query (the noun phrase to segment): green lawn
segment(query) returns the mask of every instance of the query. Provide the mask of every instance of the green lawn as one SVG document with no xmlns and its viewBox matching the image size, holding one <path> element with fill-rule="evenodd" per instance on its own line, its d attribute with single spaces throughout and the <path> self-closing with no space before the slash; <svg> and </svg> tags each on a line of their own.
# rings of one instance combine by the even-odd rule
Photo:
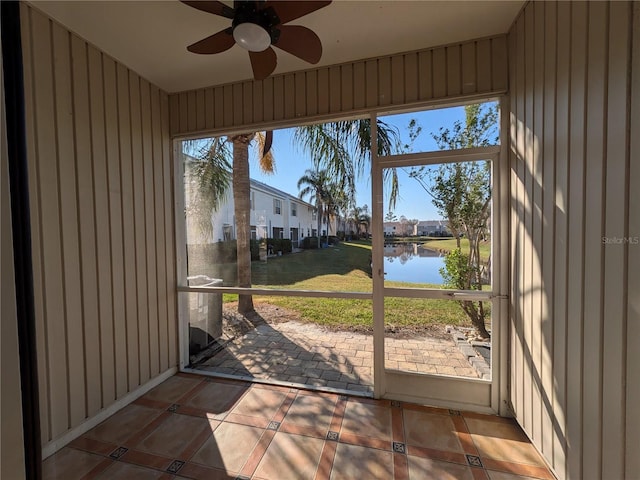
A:
<svg viewBox="0 0 640 480">
<path fill-rule="evenodd" d="M 432 239 L 422 243 L 423 247 L 443 252 L 448 252 L 454 250 L 457 245 L 455 239 L 452 238 Z M 491 243 L 488 241 L 480 243 L 480 255 L 481 261 L 486 262 L 489 260 L 491 247 Z M 468 252 L 469 246 L 469 241 L 465 238 L 461 238 L 461 248 L 463 253 Z"/>
<path fill-rule="evenodd" d="M 298 253 L 268 259 L 267 263 L 255 262 L 251 265 L 254 287 L 287 289 L 335 291 L 366 292 L 372 291 L 372 282 L 370 274 L 371 248 L 370 242 L 344 242 L 334 247 L 320 250 L 308 250 Z M 365 300 L 295 297 L 254 296 L 254 302 L 265 302 L 298 312 L 305 321 L 338 328 L 371 327 L 372 323 L 371 301 Z M 388 327 L 412 327 L 436 324 L 451 324 L 469 326 L 465 316 L 457 302 L 445 300 L 394 298 L 386 298 L 385 303 L 385 320 Z M 429 287 L 430 285 L 405 284 L 400 282 L 386 282 L 386 286 Z M 224 294 L 224 302 L 237 301 L 237 296 Z"/>
</svg>

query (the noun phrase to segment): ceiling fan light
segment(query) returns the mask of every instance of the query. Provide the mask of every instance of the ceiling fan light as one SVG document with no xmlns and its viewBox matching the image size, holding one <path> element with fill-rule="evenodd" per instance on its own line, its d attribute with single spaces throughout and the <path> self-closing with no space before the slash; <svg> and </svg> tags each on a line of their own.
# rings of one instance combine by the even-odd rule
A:
<svg viewBox="0 0 640 480">
<path fill-rule="evenodd" d="M 237 44 L 249 51 L 258 52 L 263 51 L 269 47 L 271 43 L 271 38 L 268 32 L 258 24 L 249 22 L 237 24 L 233 30 L 233 36 Z"/>
</svg>

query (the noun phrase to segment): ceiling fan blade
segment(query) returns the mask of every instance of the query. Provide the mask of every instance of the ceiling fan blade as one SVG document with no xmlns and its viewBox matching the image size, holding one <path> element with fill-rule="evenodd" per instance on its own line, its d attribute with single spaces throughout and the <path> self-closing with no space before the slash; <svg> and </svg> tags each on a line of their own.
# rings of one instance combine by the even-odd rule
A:
<svg viewBox="0 0 640 480">
<path fill-rule="evenodd" d="M 309 63 L 314 64 L 318 63 L 322 54 L 322 46 L 320 38 L 311 30 L 303 26 L 291 25 L 281 25 L 277 28 L 281 31 L 278 41 L 273 45 Z"/>
<path fill-rule="evenodd" d="M 202 11 L 225 17 L 233 20 L 234 14 L 234 9 L 219 1 L 211 0 L 207 1 L 187 0 L 181 0 L 181 2 L 187 5 Z"/>
<path fill-rule="evenodd" d="M 232 47 L 235 43 L 231 27 L 214 34 L 188 46 L 187 50 L 193 53 L 202 54 L 214 54 L 223 52 Z"/>
<path fill-rule="evenodd" d="M 312 0 L 307 1 L 277 0 L 267 0 L 265 3 L 264 8 L 272 7 L 280 19 L 280 23 L 286 23 L 311 13 L 330 4 L 332 0 L 324 0 L 320 1 Z"/>
<path fill-rule="evenodd" d="M 252 68 L 255 80 L 262 80 L 268 77 L 275 69 L 277 65 L 277 58 L 274 50 L 270 46 L 266 50 L 259 52 L 255 52 L 249 51 Z"/>
</svg>

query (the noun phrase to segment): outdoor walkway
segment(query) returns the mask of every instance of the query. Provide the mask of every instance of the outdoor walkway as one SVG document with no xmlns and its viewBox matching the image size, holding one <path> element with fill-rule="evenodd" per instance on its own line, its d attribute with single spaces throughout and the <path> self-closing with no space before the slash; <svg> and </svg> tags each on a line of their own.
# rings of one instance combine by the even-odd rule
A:
<svg viewBox="0 0 640 480">
<path fill-rule="evenodd" d="M 290 321 L 288 322 L 260 325 L 253 330 L 227 344 L 225 348 L 196 368 L 202 370 L 240 376 L 363 392 L 373 392 L 373 336 L 343 331 L 333 332 L 316 325 Z M 479 374 L 452 340 L 445 340 L 428 337 L 414 337 L 406 339 L 390 338 L 385 339 L 385 366 L 389 368 L 415 372 L 451 375 L 478 378 Z"/>
</svg>

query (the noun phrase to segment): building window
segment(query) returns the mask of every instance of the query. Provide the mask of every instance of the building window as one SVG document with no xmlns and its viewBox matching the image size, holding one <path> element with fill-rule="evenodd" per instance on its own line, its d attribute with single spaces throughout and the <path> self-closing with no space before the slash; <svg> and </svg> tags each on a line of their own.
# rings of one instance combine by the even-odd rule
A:
<svg viewBox="0 0 640 480">
<path fill-rule="evenodd" d="M 279 215 L 281 214 L 281 209 L 282 205 L 281 204 L 281 200 L 277 199 L 274 199 L 274 214 Z"/>
<path fill-rule="evenodd" d="M 291 206 L 291 216 L 293 216 L 293 217 L 297 216 L 297 205 L 294 203 L 292 203 Z"/>
<path fill-rule="evenodd" d="M 251 206 L 251 210 L 255 210 L 255 192 L 251 192 L 250 199 Z"/>
<path fill-rule="evenodd" d="M 228 224 L 224 224 L 223 227 L 223 237 L 224 241 L 228 241 L 232 240 L 232 226 Z"/>
</svg>

